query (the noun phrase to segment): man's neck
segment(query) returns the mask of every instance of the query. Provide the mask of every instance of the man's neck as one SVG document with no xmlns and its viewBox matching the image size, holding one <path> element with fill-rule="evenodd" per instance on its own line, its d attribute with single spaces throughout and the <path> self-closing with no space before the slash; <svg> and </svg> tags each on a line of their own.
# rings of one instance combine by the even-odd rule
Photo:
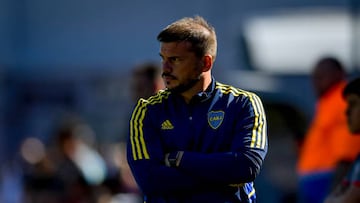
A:
<svg viewBox="0 0 360 203">
<path fill-rule="evenodd" d="M 190 89 L 182 93 L 181 94 L 181 95 L 184 99 L 186 103 L 189 103 L 192 98 L 199 93 L 205 91 L 211 83 L 212 77 L 211 79 L 211 75 L 210 77 L 205 77 L 200 80 Z"/>
</svg>

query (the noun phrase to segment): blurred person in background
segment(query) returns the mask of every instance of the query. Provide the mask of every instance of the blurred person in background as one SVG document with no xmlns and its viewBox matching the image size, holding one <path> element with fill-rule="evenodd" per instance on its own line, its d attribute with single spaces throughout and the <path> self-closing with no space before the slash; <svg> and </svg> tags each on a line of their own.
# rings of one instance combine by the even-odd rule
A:
<svg viewBox="0 0 360 203">
<path fill-rule="evenodd" d="M 9 203 L 25 203 L 36 202 L 41 203 L 50 202 L 57 203 L 56 188 L 53 183 L 53 172 L 51 164 L 46 156 L 44 143 L 40 140 L 38 138 L 29 136 L 22 139 L 14 157 L 3 164 L 0 169 L 0 202 Z M 40 171 L 38 172 L 34 174 L 34 171 Z M 52 194 L 51 196 L 47 194 Z"/>
<path fill-rule="evenodd" d="M 111 197 L 110 203 L 138 203 L 143 202 L 142 194 L 141 193 L 136 182 L 135 181 L 126 159 L 126 136 L 129 132 L 127 130 L 120 138 L 120 142 L 113 144 L 110 154 L 111 154 L 113 161 L 111 165 L 115 166 L 115 172 L 107 179 L 106 184 L 108 188 L 111 188 Z M 130 76 L 130 95 L 133 106 L 141 98 L 148 98 L 154 95 L 161 90 L 165 88 L 165 86 L 161 76 L 161 70 L 160 65 L 154 62 L 143 62 L 132 69 Z"/>
<path fill-rule="evenodd" d="M 360 137 L 356 137 L 352 136 L 346 123 L 346 117 L 344 113 L 346 108 L 346 103 L 342 96 L 342 92 L 346 84 L 346 73 L 341 63 L 335 57 L 323 57 L 315 65 L 313 69 L 312 76 L 313 86 L 317 97 L 316 108 L 314 116 L 302 143 L 299 149 L 299 157 L 297 165 L 297 170 L 299 177 L 299 197 L 301 203 L 322 203 L 326 195 L 339 180 L 345 172 L 360 150 Z"/>
<path fill-rule="evenodd" d="M 22 167 L 24 196 L 23 203 L 46 203 L 50 202 L 55 203 L 62 203 L 62 198 L 60 182 L 56 173 L 56 165 L 53 159 L 49 154 L 45 143 L 39 139 L 35 137 L 26 137 L 22 142 L 20 147 L 21 163 Z"/>
<path fill-rule="evenodd" d="M 325 203 L 360 203 L 360 152 L 356 159 L 353 163 L 351 168 L 343 179 L 341 183 L 337 185 L 336 189 L 327 197 Z M 347 106 L 346 113 L 348 126 L 350 130 L 354 136 L 360 136 L 360 77 L 350 81 L 343 91 L 343 96 L 347 102 Z"/>
<path fill-rule="evenodd" d="M 54 146 L 49 151 L 56 170 L 55 172 L 58 180 L 61 194 L 61 202 L 72 203 L 91 203 L 96 202 L 98 192 L 97 188 L 104 181 L 106 174 L 106 167 L 105 162 L 102 157 L 98 152 L 96 146 L 94 146 L 95 140 L 95 135 L 92 129 L 83 119 L 76 115 L 71 114 L 69 115 L 65 115 L 63 119 L 55 129 Z"/>
<path fill-rule="evenodd" d="M 165 86 L 161 76 L 161 70 L 160 65 L 154 62 L 148 62 L 135 66 L 133 70 L 132 69 L 131 80 L 130 85 L 132 101 L 136 102 L 141 98 L 149 98 L 149 97 L 154 95 L 155 94 L 160 90 L 165 89 Z"/>
</svg>

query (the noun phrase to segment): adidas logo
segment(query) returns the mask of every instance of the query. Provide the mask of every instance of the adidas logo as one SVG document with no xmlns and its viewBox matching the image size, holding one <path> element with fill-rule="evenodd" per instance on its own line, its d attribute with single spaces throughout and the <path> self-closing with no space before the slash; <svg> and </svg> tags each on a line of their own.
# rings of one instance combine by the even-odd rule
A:
<svg viewBox="0 0 360 203">
<path fill-rule="evenodd" d="M 174 127 L 169 120 L 164 121 L 161 125 L 161 129 L 164 130 L 169 130 L 174 128 Z"/>
</svg>

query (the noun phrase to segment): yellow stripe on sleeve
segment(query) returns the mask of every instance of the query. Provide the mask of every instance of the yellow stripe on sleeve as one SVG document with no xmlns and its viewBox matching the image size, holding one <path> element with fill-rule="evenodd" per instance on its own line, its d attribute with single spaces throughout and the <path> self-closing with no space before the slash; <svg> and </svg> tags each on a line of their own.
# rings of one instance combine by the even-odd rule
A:
<svg viewBox="0 0 360 203">
<path fill-rule="evenodd" d="M 225 94 L 233 93 L 235 97 L 236 96 L 243 95 L 249 98 L 251 104 L 253 108 L 255 117 L 254 120 L 254 125 L 252 130 L 252 134 L 250 147 L 265 148 L 266 144 L 266 130 L 267 126 L 266 121 L 266 117 L 264 109 L 260 98 L 255 94 L 251 92 L 236 88 L 229 85 L 225 85 L 220 83 L 217 83 L 217 87 Z"/>
<path fill-rule="evenodd" d="M 149 98 L 148 100 L 142 99 L 141 98 L 135 107 L 130 120 L 130 140 L 132 152 L 132 156 L 134 160 L 143 159 L 150 159 L 150 158 L 144 137 L 143 127 L 143 121 L 144 121 L 147 110 L 148 105 L 154 105 L 154 104 L 162 102 L 163 99 L 167 98 L 170 93 L 165 91 L 163 91 L 158 94 Z"/>
</svg>

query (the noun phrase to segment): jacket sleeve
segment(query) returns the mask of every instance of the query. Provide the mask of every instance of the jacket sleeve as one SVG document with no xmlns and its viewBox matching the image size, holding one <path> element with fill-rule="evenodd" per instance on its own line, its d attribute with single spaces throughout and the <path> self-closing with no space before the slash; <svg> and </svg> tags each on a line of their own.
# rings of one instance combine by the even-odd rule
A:
<svg viewBox="0 0 360 203">
<path fill-rule="evenodd" d="M 147 195 L 154 194 L 160 195 L 179 194 L 183 192 L 187 192 L 198 191 L 207 187 L 211 187 L 209 184 L 192 175 L 174 168 L 167 167 L 164 162 L 164 152 L 161 145 L 161 140 L 157 130 L 152 127 L 148 106 L 147 100 L 141 100 L 134 109 L 130 122 L 130 126 L 129 137 L 127 147 L 127 160 L 134 176 L 134 177 L 142 192 Z"/>
<path fill-rule="evenodd" d="M 231 151 L 220 153 L 209 153 L 189 152 L 185 151 L 182 158 L 178 169 L 194 176 L 202 178 L 216 184 L 237 184 L 254 181 L 255 177 L 259 174 L 262 165 L 266 155 L 268 146 L 267 139 L 266 118 L 262 103 L 258 96 L 250 93 L 247 97 L 244 97 L 236 102 L 237 113 L 233 132 L 235 136 L 228 136 L 233 137 Z"/>
</svg>

